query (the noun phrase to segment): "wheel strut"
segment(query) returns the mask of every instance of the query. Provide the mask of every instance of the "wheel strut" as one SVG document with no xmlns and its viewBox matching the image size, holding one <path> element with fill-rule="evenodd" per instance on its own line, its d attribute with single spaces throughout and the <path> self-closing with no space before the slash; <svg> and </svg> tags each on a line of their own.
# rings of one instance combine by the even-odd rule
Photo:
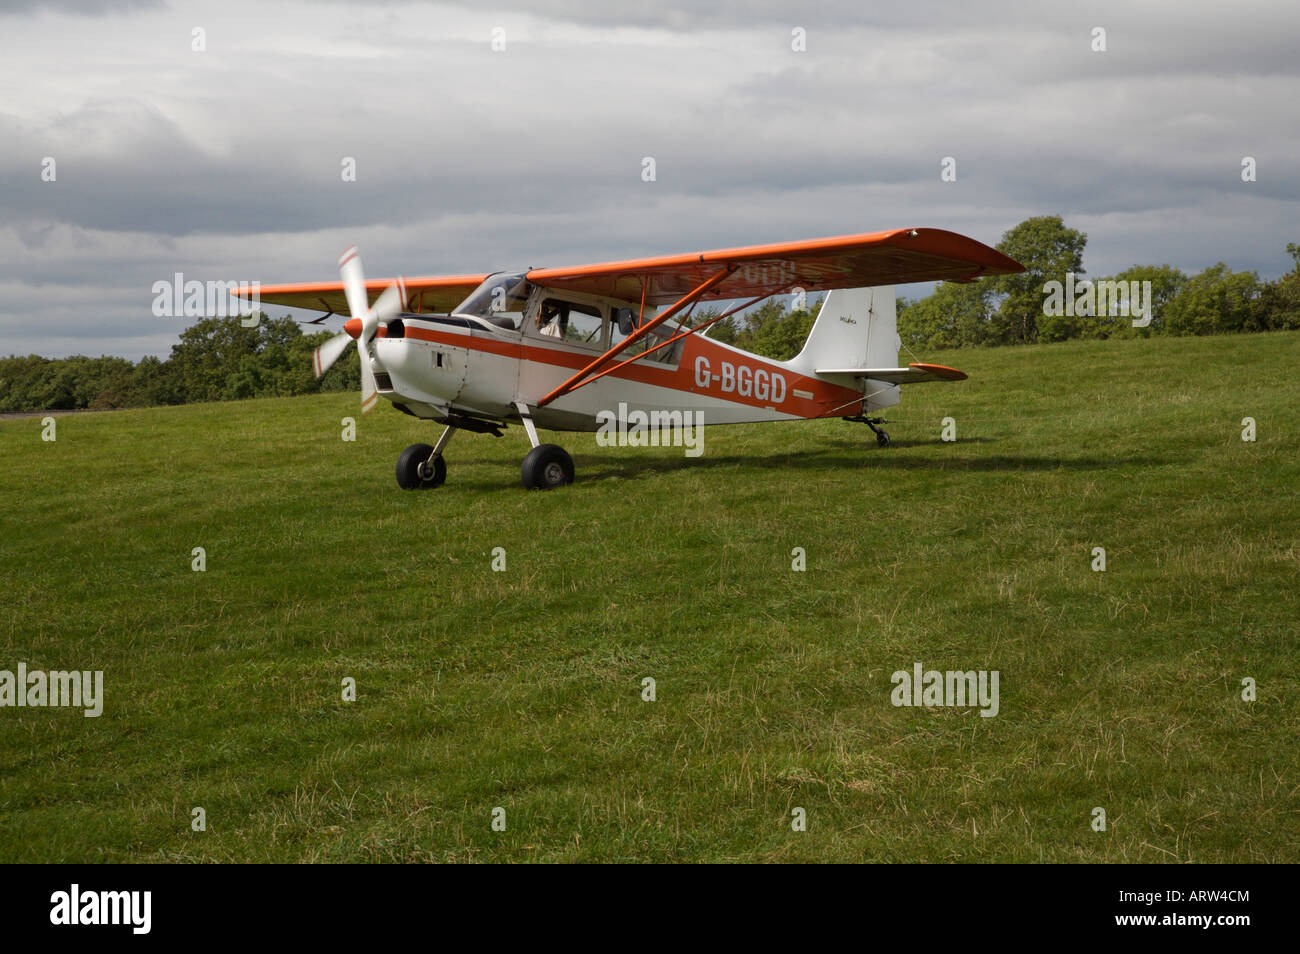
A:
<svg viewBox="0 0 1300 954">
<path fill-rule="evenodd" d="M 882 447 L 888 446 L 890 442 L 889 434 L 877 425 L 885 423 L 885 419 L 881 417 L 872 418 L 865 415 L 859 415 L 855 416 L 842 418 L 847 421 L 865 423 L 875 433 L 878 445 Z"/>
<path fill-rule="evenodd" d="M 449 425 L 440 436 L 427 459 L 419 466 L 419 476 L 423 479 L 428 479 L 433 473 L 434 463 L 442 454 L 445 447 L 450 440 L 456 428 Z"/>
</svg>

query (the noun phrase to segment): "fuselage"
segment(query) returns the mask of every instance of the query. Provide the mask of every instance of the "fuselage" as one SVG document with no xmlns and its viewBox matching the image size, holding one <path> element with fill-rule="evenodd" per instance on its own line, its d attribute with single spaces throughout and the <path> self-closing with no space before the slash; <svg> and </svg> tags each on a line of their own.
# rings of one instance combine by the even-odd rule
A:
<svg viewBox="0 0 1300 954">
<path fill-rule="evenodd" d="M 566 321 L 560 334 L 554 321 L 544 330 L 541 319 L 556 307 L 556 292 L 535 290 L 518 313 L 442 315 L 406 314 L 380 328 L 373 347 L 379 394 L 409 414 L 438 421 L 464 416 L 498 422 L 518 420 L 517 401 L 529 406 L 536 425 L 552 430 L 596 431 L 601 411 L 691 411 L 706 425 L 849 416 L 867 411 L 863 387 L 833 382 L 795 370 L 789 363 L 766 358 L 697 334 L 686 335 L 538 408 L 536 402 L 623 338 L 618 317 L 636 309 L 636 304 L 565 292 Z M 609 368 L 661 343 L 684 329 L 666 321 L 654 335 L 608 362 Z"/>
</svg>

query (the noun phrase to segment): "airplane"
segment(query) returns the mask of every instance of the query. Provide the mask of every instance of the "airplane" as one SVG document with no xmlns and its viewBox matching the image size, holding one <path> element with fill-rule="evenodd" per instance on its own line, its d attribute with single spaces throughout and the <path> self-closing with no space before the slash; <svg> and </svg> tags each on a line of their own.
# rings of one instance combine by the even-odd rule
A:
<svg viewBox="0 0 1300 954">
<path fill-rule="evenodd" d="M 435 444 L 411 444 L 397 458 L 396 483 L 407 490 L 436 488 L 446 481 L 445 449 L 456 431 L 502 435 L 503 427 L 521 423 L 532 447 L 520 467 L 524 488 L 548 490 L 574 481 L 574 463 L 564 448 L 540 440 L 537 430 L 595 432 L 615 407 L 645 412 L 695 412 L 708 425 L 838 417 L 868 424 L 881 447 L 890 444 L 879 411 L 898 404 L 901 384 L 966 379 L 966 373 L 940 365 L 915 362 L 900 368 L 894 285 L 939 280 L 964 281 L 1025 271 L 1020 263 L 973 239 L 940 229 L 913 228 L 576 266 L 366 282 L 355 246 L 339 259 L 340 281 L 261 286 L 259 301 L 327 313 L 315 323 L 346 310 L 351 318 L 313 354 L 313 372 L 319 379 L 354 341 L 361 359 L 363 415 L 383 398 L 404 414 L 445 425 Z M 754 354 L 700 334 L 710 326 L 770 296 L 828 291 L 802 351 L 783 362 Z M 697 304 L 742 301 L 693 325 L 689 323 Z"/>
</svg>

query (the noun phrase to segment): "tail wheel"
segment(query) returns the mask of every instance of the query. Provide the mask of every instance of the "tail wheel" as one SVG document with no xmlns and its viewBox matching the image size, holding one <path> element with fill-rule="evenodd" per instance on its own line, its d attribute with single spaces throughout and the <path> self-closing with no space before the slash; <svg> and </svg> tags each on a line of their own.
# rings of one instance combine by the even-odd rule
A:
<svg viewBox="0 0 1300 954">
<path fill-rule="evenodd" d="M 882 430 L 877 432 L 876 439 L 879 447 L 888 447 L 890 444 L 890 436 L 884 431 Z"/>
<path fill-rule="evenodd" d="M 572 483 L 575 475 L 574 464 L 569 454 L 556 444 L 541 444 L 531 450 L 524 459 L 521 470 L 522 481 L 525 488 L 548 490 L 561 485 Z"/>
<path fill-rule="evenodd" d="M 430 489 L 443 485 L 446 475 L 446 463 L 441 454 L 434 459 L 432 465 L 426 464 L 434 449 L 430 444 L 415 444 L 406 448 L 399 457 L 396 466 L 396 477 L 398 485 L 405 490 Z"/>
</svg>

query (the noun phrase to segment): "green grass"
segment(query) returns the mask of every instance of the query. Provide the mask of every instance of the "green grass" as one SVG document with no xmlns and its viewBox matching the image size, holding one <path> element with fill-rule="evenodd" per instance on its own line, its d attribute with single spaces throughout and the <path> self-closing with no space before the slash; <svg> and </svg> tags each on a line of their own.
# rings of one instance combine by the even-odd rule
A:
<svg viewBox="0 0 1300 954">
<path fill-rule="evenodd" d="M 1300 334 L 1118 341 L 926 355 L 970 371 L 969 382 L 908 387 L 889 427 L 895 446 L 878 450 L 865 426 L 834 421 L 708 429 L 701 459 L 670 449 L 599 449 L 592 435 L 550 435 L 574 454 L 580 482 L 552 493 L 526 493 L 517 484 L 525 437 L 458 436 L 448 448 L 449 482 L 435 492 L 400 492 L 391 473 L 399 450 L 437 430 L 386 408 L 359 420 L 356 443 L 340 440 L 340 418 L 358 413 L 356 394 L 59 417 L 57 442 L 41 442 L 39 418 L 0 421 L 0 669 L 104 669 L 106 710 L 97 720 L 66 709 L 0 709 L 0 861 L 1194 861 L 1300 861 L 1299 591 Z M 890 675 L 919 661 L 931 669 L 998 669 L 1002 710 L 894 708 Z M 958 442 L 939 441 L 941 417 L 957 419 Z M 807 549 L 808 571 L 790 572 L 793 547 Z M 191 807 L 206 809 L 208 831 L 190 830 Z M 1240 440 L 1244 416 L 1258 421 L 1258 442 Z M 1107 572 L 1090 570 L 1094 546 L 1107 548 Z M 506 548 L 508 572 L 491 571 L 492 548 Z M 1107 810 L 1108 831 L 1090 830 L 1093 806 Z M 207 572 L 190 570 L 194 546 L 206 547 Z M 340 700 L 344 676 L 357 679 L 357 702 Z M 1258 680 L 1258 701 L 1241 700 L 1242 678 Z M 790 830 L 795 806 L 807 809 L 808 831 Z M 645 676 L 657 680 L 657 702 L 640 700 Z M 506 809 L 507 831 L 490 829 L 495 806 Z"/>
</svg>

